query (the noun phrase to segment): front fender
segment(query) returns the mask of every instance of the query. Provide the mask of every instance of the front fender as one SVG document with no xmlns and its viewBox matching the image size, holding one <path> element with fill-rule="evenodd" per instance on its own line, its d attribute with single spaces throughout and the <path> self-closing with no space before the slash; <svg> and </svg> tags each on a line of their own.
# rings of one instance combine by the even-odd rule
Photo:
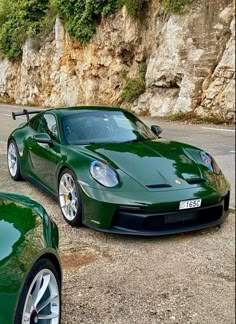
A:
<svg viewBox="0 0 236 324">
<path fill-rule="evenodd" d="M 1 248 L 0 253 L 0 323 L 12 323 L 15 310 L 23 285 L 33 265 L 43 254 L 50 253 L 57 255 L 58 235 L 58 231 L 56 231 L 43 208 L 38 204 L 25 197 L 14 195 L 0 194 L 0 244 Z"/>
</svg>

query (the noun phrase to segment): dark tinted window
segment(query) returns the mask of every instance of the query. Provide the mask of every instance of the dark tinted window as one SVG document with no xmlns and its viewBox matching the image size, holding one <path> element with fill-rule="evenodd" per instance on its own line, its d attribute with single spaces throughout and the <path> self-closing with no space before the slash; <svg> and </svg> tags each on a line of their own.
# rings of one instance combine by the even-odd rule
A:
<svg viewBox="0 0 236 324">
<path fill-rule="evenodd" d="M 34 129 L 36 131 L 37 131 L 39 123 L 40 118 L 41 116 L 39 115 L 37 115 L 32 118 L 31 119 L 29 122 L 29 123 L 33 130 Z"/>
</svg>

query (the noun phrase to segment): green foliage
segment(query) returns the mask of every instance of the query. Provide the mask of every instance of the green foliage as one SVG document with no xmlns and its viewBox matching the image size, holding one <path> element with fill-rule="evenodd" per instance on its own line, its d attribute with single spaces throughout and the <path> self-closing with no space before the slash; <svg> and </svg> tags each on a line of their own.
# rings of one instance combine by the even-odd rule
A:
<svg viewBox="0 0 236 324">
<path fill-rule="evenodd" d="M 104 7 L 102 13 L 103 16 L 107 17 L 115 12 L 116 10 L 124 5 L 124 0 L 109 0 L 108 2 L 107 0 L 107 4 Z"/>
<path fill-rule="evenodd" d="M 108 16 L 114 12 L 122 3 L 121 0 L 73 0 L 69 1 L 61 0 L 56 0 L 57 7 L 60 17 L 64 21 L 66 28 L 70 35 L 72 39 L 76 39 L 83 43 L 88 43 L 93 35 L 96 31 L 96 27 L 100 20 L 102 16 Z"/>
<path fill-rule="evenodd" d="M 191 112 L 179 112 L 166 116 L 166 119 L 172 121 L 176 121 L 189 122 L 198 124 L 205 123 L 221 124 L 225 123 L 225 119 L 224 116 L 213 114 L 215 115 L 201 116 L 197 115 L 194 111 L 189 111 Z"/>
<path fill-rule="evenodd" d="M 124 3 L 126 7 L 127 11 L 131 16 L 135 16 L 141 12 L 139 11 L 141 11 L 146 0 L 124 0 Z"/>
<path fill-rule="evenodd" d="M 6 18 L 9 14 L 11 10 L 12 5 L 8 2 L 10 1 L 3 0 L 0 0 L 0 27 L 6 20 Z"/>
<path fill-rule="evenodd" d="M 145 90 L 145 82 L 141 79 L 127 79 L 126 83 L 123 89 L 122 95 L 121 96 L 123 100 L 129 103 L 131 103 L 141 95 Z"/>
<path fill-rule="evenodd" d="M 68 32 L 72 39 L 78 40 L 82 43 L 88 43 L 96 31 L 96 28 L 102 17 L 106 17 L 115 12 L 115 10 L 125 5 L 129 14 L 135 16 L 140 12 L 143 7 L 144 2 L 149 0 L 39 0 L 12 0 L 12 3 L 8 0 L 0 0 L 0 50 L 8 59 L 13 60 L 17 59 L 22 53 L 22 46 L 28 37 L 44 37 L 52 30 L 56 15 L 59 15 L 63 21 Z"/>
<path fill-rule="evenodd" d="M 32 37 L 38 34 L 42 29 L 42 23 L 49 7 L 49 0 L 43 0 L 39 1 L 35 0 L 22 0 L 14 1 L 9 5 L 9 0 L 0 0 L 0 23 L 1 21 L 0 30 L 0 51 L 10 60 L 14 60 L 18 58 L 22 53 L 22 46 L 27 38 L 28 37 Z"/>
<path fill-rule="evenodd" d="M 2 53 L 6 55 L 6 56 L 9 60 L 13 60 L 22 54 L 22 51 L 21 46 L 24 40 L 24 31 L 20 25 L 19 22 L 16 17 L 11 17 L 13 18 L 8 20 L 1 26 L 0 37 L 0 49 Z"/>
<path fill-rule="evenodd" d="M 165 9 L 171 13 L 176 14 L 181 14 L 185 13 L 186 9 L 186 6 L 192 3 L 193 0 L 163 0 Z"/>
<path fill-rule="evenodd" d="M 144 60 L 140 63 L 139 68 L 139 72 L 141 80 L 143 80 L 145 83 L 145 79 L 147 70 L 147 65 L 146 60 Z"/>
<path fill-rule="evenodd" d="M 187 121 L 195 118 L 196 117 L 194 113 L 194 112 L 190 111 L 192 112 L 179 112 L 172 114 L 168 115 L 166 118 L 171 121 Z"/>
</svg>

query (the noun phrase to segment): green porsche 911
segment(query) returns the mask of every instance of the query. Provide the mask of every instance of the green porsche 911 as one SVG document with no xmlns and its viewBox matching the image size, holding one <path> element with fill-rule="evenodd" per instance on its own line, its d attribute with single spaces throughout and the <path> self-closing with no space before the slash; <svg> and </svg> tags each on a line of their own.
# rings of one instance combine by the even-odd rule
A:
<svg viewBox="0 0 236 324">
<path fill-rule="evenodd" d="M 61 296 L 61 273 L 60 260 L 58 254 L 58 229 L 56 225 L 48 216 L 42 206 L 23 196 L 6 194 L 0 193 L 0 324 L 33 324 L 37 323 L 46 324 L 60 324 Z"/>
<path fill-rule="evenodd" d="M 13 118 L 22 115 L 26 115 L 27 121 L 19 126 L 9 137 L 8 144 L 8 164 L 11 177 L 15 180 L 28 179 L 57 197 L 65 220 L 72 226 L 83 224 L 101 231 L 142 235 L 161 235 L 199 229 L 222 223 L 229 213 L 230 187 L 228 182 L 212 156 L 198 148 L 185 144 L 160 138 L 161 128 L 153 125 L 150 130 L 145 124 L 132 114 L 119 108 L 97 107 L 75 107 L 73 108 L 27 111 L 13 113 Z M 30 119 L 31 113 L 36 115 Z"/>
</svg>

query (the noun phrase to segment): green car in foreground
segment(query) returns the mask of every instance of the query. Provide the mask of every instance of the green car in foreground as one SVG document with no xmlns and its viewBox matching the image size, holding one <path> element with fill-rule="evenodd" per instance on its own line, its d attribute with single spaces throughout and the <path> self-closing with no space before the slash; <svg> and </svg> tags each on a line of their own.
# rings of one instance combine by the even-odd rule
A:
<svg viewBox="0 0 236 324">
<path fill-rule="evenodd" d="M 146 235 L 160 235 L 181 232 L 203 228 L 222 223 L 229 213 L 230 187 L 228 182 L 212 157 L 204 151 L 189 145 L 160 138 L 161 130 L 159 126 L 152 126 L 150 130 L 143 122 L 129 112 L 118 108 L 96 107 L 77 107 L 73 108 L 59 109 L 13 113 L 13 119 L 20 115 L 27 115 L 27 121 L 19 126 L 9 137 L 8 144 L 8 166 L 11 177 L 15 180 L 28 179 L 57 197 L 65 220 L 72 226 L 83 224 L 98 230 L 107 232 Z M 30 119 L 31 113 L 36 115 Z"/>
<path fill-rule="evenodd" d="M 43 208 L 38 204 L 23 196 L 6 194 L 0 193 L 0 324 L 33 324 L 37 323 L 46 324 L 60 324 L 61 296 L 61 271 L 60 262 L 58 254 L 58 228 L 50 219 Z"/>
</svg>

